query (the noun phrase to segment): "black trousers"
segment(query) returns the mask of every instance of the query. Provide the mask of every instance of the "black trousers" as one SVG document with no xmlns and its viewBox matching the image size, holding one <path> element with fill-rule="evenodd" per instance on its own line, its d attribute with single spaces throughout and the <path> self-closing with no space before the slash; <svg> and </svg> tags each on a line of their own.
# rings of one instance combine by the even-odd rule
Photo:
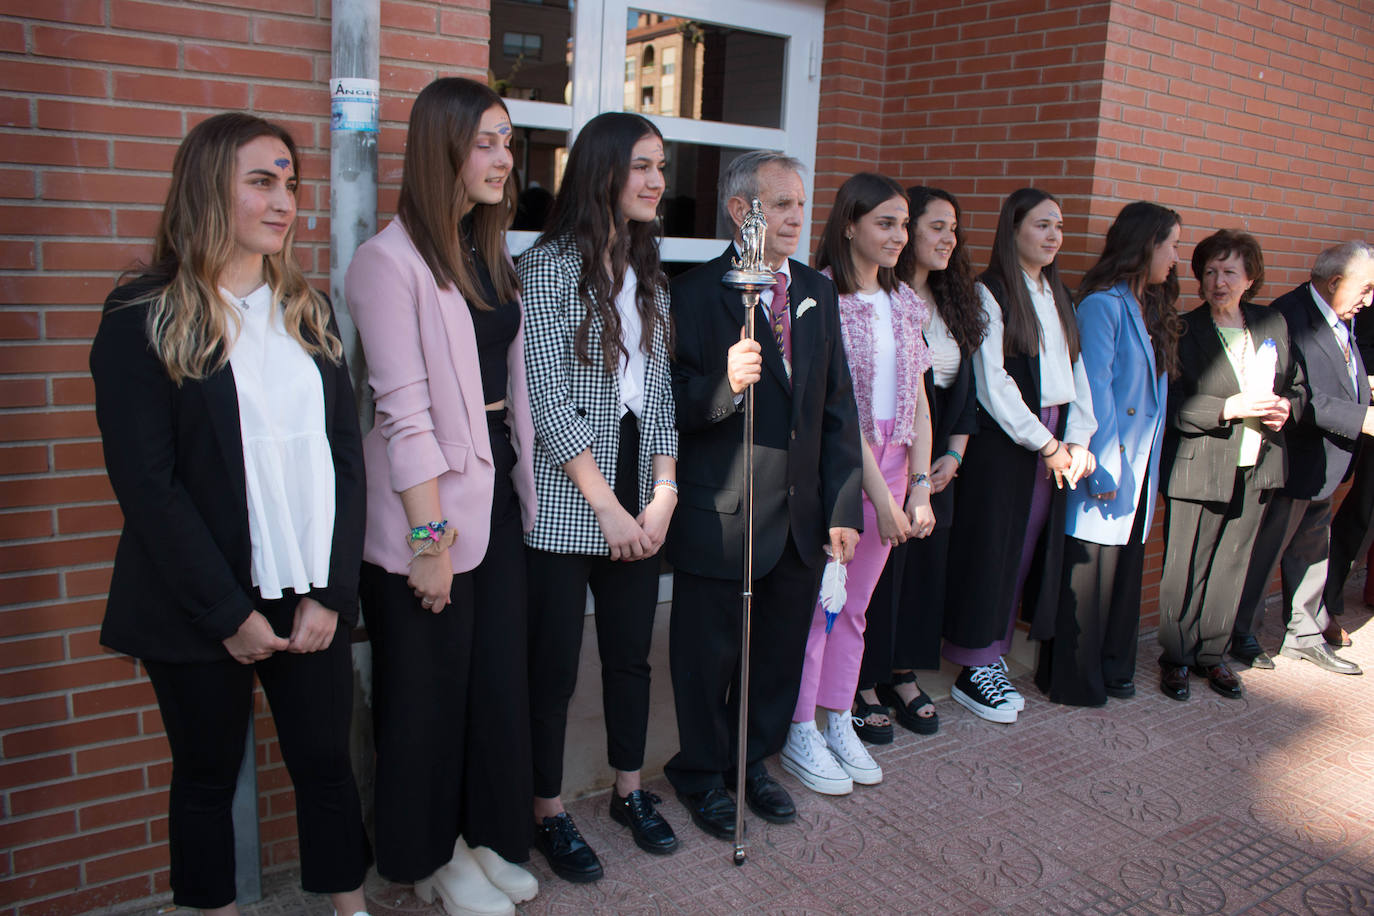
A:
<svg viewBox="0 0 1374 916">
<path fill-rule="evenodd" d="M 861 690 L 889 682 L 893 670 L 938 669 L 946 598 L 946 575 L 951 529 L 948 525 L 938 528 L 925 538 L 912 540 L 892 548 L 888 561 L 871 597 L 868 610 L 864 654 L 858 683 Z"/>
<path fill-rule="evenodd" d="M 1229 504 L 1170 499 L 1165 504 L 1165 556 L 1159 594 L 1160 623 L 1158 633 L 1162 663 L 1175 666 L 1192 665 L 1210 667 L 1221 663 L 1231 638 L 1258 528 L 1273 491 L 1258 491 L 1253 484 L 1254 468 L 1238 468 Z"/>
<path fill-rule="evenodd" d="M 1143 481 L 1130 532 L 1125 545 L 1104 545 L 1066 535 L 1062 576 L 1052 638 L 1041 643 L 1035 683 L 1053 702 L 1077 706 L 1102 706 L 1107 702 L 1106 683 L 1132 681 L 1136 667 L 1144 557 L 1144 506 L 1153 483 L 1148 474 Z"/>
<path fill-rule="evenodd" d="M 295 788 L 302 888 L 312 893 L 342 893 L 360 888 L 371 859 L 349 756 L 349 741 L 353 687 L 349 630 L 341 622 L 328 649 L 306 655 L 281 652 L 250 666 L 231 660 L 209 663 L 177 664 L 149 661 L 143 662 L 157 697 L 173 760 L 168 823 L 171 882 L 177 906 L 208 909 L 230 905 L 236 896 L 232 802 L 252 709 L 253 678 L 257 675 L 271 707 L 282 756 Z M 293 596 L 257 604 L 279 636 L 289 637 L 297 599 Z"/>
<path fill-rule="evenodd" d="M 1330 616 L 1340 616 L 1344 611 L 1344 588 L 1353 563 L 1367 553 L 1374 538 L 1374 447 L 1367 442 L 1360 445 L 1352 486 L 1334 515 L 1331 525 L 1327 577 L 1324 593 L 1324 604 Z"/>
<path fill-rule="evenodd" d="M 655 615 L 660 564 L 657 556 L 637 561 L 612 561 L 608 556 L 566 555 L 528 548 L 526 555 L 529 582 L 531 727 L 534 765 L 534 795 L 549 799 L 561 794 L 568 705 L 575 690 L 584 624 L 586 591 L 591 587 L 602 676 L 603 707 L 609 766 L 625 772 L 642 768 L 649 712 L 651 668 L 648 661 Z M 634 415 L 628 411 L 621 420 L 615 492 L 623 508 L 633 516 L 639 515 L 638 479 L 639 431 Z"/>
<path fill-rule="evenodd" d="M 666 775 L 677 791 L 695 793 L 733 784 L 737 758 L 738 672 L 741 650 L 741 581 L 697 576 L 675 571 L 670 636 L 670 661 L 681 750 L 666 765 Z M 824 566 L 806 567 L 790 536 L 776 566 L 753 583 L 747 764 L 750 775 L 763 771 L 765 759 L 782 748 L 797 700 L 805 649 Z"/>
<path fill-rule="evenodd" d="M 459 835 L 473 846 L 488 846 L 510 862 L 528 861 L 530 843 L 531 766 L 528 731 L 520 726 L 527 714 L 525 575 L 520 507 L 509 476 L 516 458 L 500 411 L 487 415 L 496 471 L 487 555 L 475 569 L 453 576 L 449 605 L 437 614 L 422 606 L 403 577 L 364 563 L 361 586 L 365 617 L 372 642 L 374 739 L 377 753 L 375 832 L 379 873 L 396 883 L 415 883 L 449 861 Z M 450 524 L 474 524 L 478 521 L 450 518 Z"/>
</svg>

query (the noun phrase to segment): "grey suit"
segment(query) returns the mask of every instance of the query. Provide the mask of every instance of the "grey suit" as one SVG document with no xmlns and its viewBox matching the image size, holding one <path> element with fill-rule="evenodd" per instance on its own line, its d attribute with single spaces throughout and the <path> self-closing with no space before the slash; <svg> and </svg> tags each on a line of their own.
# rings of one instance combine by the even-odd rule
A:
<svg viewBox="0 0 1374 916">
<path fill-rule="evenodd" d="M 1288 438 L 1289 470 L 1287 483 L 1271 502 L 1260 525 L 1241 598 L 1233 636 L 1240 637 L 1253 633 L 1261 616 L 1265 593 L 1276 567 L 1281 568 L 1286 632 L 1282 648 L 1303 648 L 1321 644 L 1329 618 L 1322 599 L 1327 574 L 1332 494 L 1349 473 L 1370 398 L 1363 358 L 1350 340 L 1349 357 L 1354 364 L 1354 381 L 1335 333 L 1313 300 L 1310 284 L 1303 284 L 1273 302 L 1288 322 L 1294 354 L 1303 371 L 1309 396 L 1300 415 L 1290 421 Z"/>
</svg>

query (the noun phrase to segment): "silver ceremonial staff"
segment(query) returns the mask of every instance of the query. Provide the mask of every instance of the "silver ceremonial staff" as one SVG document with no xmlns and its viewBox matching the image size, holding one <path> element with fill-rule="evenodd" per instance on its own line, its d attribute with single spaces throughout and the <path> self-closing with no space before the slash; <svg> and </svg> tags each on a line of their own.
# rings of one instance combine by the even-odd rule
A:
<svg viewBox="0 0 1374 916">
<path fill-rule="evenodd" d="M 740 867 L 746 859 L 743 811 L 745 806 L 749 689 L 750 622 L 752 603 L 754 514 L 753 497 L 754 463 L 754 422 L 755 392 L 752 383 L 744 392 L 744 422 L 743 445 L 745 474 L 743 487 L 744 513 L 741 644 L 738 706 L 736 812 L 733 863 Z M 764 266 L 763 257 L 766 223 L 759 201 L 753 198 L 750 211 L 741 226 L 741 243 L 742 259 L 733 260 L 733 268 L 721 279 L 724 285 L 740 291 L 745 309 L 746 335 L 753 340 L 755 336 L 755 316 L 761 291 L 774 285 L 774 274 Z"/>
</svg>

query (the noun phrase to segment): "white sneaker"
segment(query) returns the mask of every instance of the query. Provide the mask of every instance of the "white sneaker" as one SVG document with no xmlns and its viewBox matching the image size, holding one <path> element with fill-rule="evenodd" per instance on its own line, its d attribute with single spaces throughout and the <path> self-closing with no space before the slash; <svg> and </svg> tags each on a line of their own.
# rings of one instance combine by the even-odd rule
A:
<svg viewBox="0 0 1374 916">
<path fill-rule="evenodd" d="M 845 795 L 852 792 L 854 782 L 841 766 L 812 722 L 793 722 L 790 727 L 787 740 L 780 754 L 782 767 L 793 775 L 807 787 L 820 794 L 833 795 Z"/>
<path fill-rule="evenodd" d="M 537 894 L 539 889 L 537 878 L 525 869 L 506 860 L 492 849 L 480 846 L 470 848 L 471 854 L 489 882 L 509 898 L 514 905 L 533 899 Z M 458 842 L 467 844 L 460 838 Z"/>
<path fill-rule="evenodd" d="M 854 730 L 853 718 L 848 711 L 841 712 L 827 711 L 827 726 L 824 736 L 825 743 L 853 782 L 860 785 L 876 785 L 882 782 L 883 775 L 881 768 L 873 759 Z"/>
<path fill-rule="evenodd" d="M 1019 713 L 1003 695 L 995 665 L 975 667 L 965 667 L 951 688 L 951 698 L 981 718 L 990 721 L 1003 724 L 1015 723 Z"/>
<path fill-rule="evenodd" d="M 437 896 L 447 916 L 515 916 L 516 910 L 511 900 L 488 880 L 466 843 L 460 840 L 455 846 L 455 855 L 450 861 L 427 878 L 415 884 L 415 893 L 424 903 L 433 903 Z"/>
<path fill-rule="evenodd" d="M 997 662 L 991 667 L 995 669 L 1002 691 L 1003 698 L 1018 712 L 1025 709 L 1025 699 L 1013 685 L 1009 679 L 1009 670 L 1004 658 L 999 657 Z"/>
</svg>

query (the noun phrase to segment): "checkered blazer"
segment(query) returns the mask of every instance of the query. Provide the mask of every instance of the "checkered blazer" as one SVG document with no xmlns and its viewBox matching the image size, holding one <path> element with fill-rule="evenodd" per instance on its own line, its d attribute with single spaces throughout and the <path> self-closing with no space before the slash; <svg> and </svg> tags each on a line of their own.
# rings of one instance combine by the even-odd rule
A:
<svg viewBox="0 0 1374 916">
<path fill-rule="evenodd" d="M 606 482 L 614 489 L 619 440 L 620 396 L 617 375 L 607 373 L 602 365 L 601 322 L 593 313 L 589 338 L 590 366 L 579 362 L 574 352 L 574 335 L 587 310 L 576 289 L 583 262 L 571 239 L 563 238 L 539 245 L 525 252 L 517 261 L 525 312 L 524 350 L 535 433 L 533 461 L 537 499 L 540 509 L 533 529 L 524 535 L 527 545 L 548 552 L 605 555 L 610 551 L 590 506 L 561 466 L 589 448 Z M 655 308 L 660 317 L 646 361 L 644 399 L 640 422 L 639 487 L 641 503 L 646 506 L 652 495 L 652 455 L 676 456 L 678 446 L 673 398 L 670 390 L 667 339 L 669 297 L 666 285 L 655 290 Z"/>
</svg>

